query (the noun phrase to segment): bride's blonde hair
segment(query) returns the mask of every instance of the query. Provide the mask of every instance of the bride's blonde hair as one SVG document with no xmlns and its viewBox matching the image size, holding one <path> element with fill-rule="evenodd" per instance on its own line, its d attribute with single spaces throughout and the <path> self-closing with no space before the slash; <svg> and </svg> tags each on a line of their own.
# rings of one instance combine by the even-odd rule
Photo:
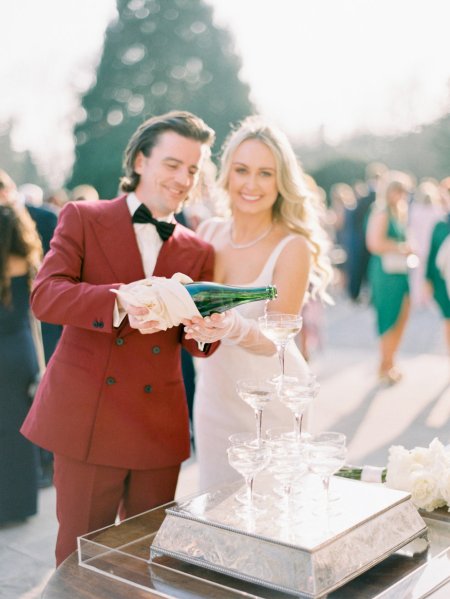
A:
<svg viewBox="0 0 450 599">
<path fill-rule="evenodd" d="M 304 237 L 310 246 L 312 255 L 312 265 L 310 277 L 310 292 L 313 297 L 317 295 L 326 297 L 325 290 L 331 279 L 332 271 L 328 255 L 329 241 L 324 229 L 320 223 L 319 212 L 315 206 L 314 194 L 307 184 L 303 170 L 286 135 L 278 128 L 261 117 L 256 115 L 248 117 L 241 122 L 236 129 L 231 131 L 222 148 L 221 166 L 218 178 L 218 185 L 226 192 L 228 185 L 232 157 L 239 145 L 248 140 L 253 139 L 261 141 L 272 151 L 276 164 L 276 178 L 278 194 L 272 210 L 273 220 L 285 223 L 288 228 Z"/>
</svg>

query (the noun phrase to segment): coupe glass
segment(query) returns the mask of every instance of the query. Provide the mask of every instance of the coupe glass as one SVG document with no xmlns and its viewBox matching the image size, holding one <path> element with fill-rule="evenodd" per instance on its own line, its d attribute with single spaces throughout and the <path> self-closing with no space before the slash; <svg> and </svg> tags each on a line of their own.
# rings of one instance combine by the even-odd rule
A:
<svg viewBox="0 0 450 599">
<path fill-rule="evenodd" d="M 289 380 L 285 380 L 283 384 L 278 387 L 278 398 L 287 408 L 291 410 L 294 416 L 294 436 L 297 442 L 302 441 L 302 423 L 305 410 L 317 395 L 320 388 L 320 386 L 317 382 L 315 375 L 309 374 L 303 378 L 299 379 L 294 378 Z"/>
<path fill-rule="evenodd" d="M 270 442 L 275 441 L 273 442 L 280 441 L 291 441 L 291 442 L 295 441 L 295 436 L 293 431 L 291 427 L 279 426 L 275 426 L 277 427 L 272 427 L 264 431 L 264 437 L 270 445 Z"/>
<path fill-rule="evenodd" d="M 238 433 L 234 433 L 228 436 L 228 440 L 231 446 L 237 445 L 250 444 L 257 444 L 259 439 L 256 439 L 254 433 L 246 432 L 240 432 Z"/>
<path fill-rule="evenodd" d="M 271 449 L 271 459 L 268 469 L 272 474 L 275 480 L 281 483 L 280 489 L 274 488 L 275 492 L 283 497 L 284 501 L 280 506 L 280 515 L 281 521 L 285 524 L 299 516 L 298 510 L 292 512 L 292 494 L 294 484 L 299 481 L 307 472 L 308 468 L 305 449 L 295 441 L 291 441 L 285 438 L 267 441 Z"/>
<path fill-rule="evenodd" d="M 229 436 L 228 440 L 231 446 L 247 444 L 253 445 L 257 445 L 261 443 L 261 441 L 255 438 L 255 434 L 248 432 L 240 432 L 238 433 L 234 433 Z M 267 495 L 258 493 L 253 490 L 253 503 L 258 506 L 264 504 L 268 499 Z M 248 500 L 246 491 L 235 494 L 235 500 L 241 503 L 246 504 Z"/>
<path fill-rule="evenodd" d="M 262 413 L 267 403 L 271 401 L 276 393 L 276 388 L 272 382 L 267 380 L 263 380 L 256 378 L 250 378 L 248 379 L 242 379 L 237 381 L 236 388 L 238 395 L 249 405 L 253 408 L 256 420 L 256 437 L 259 442 L 261 441 L 262 419 Z"/>
<path fill-rule="evenodd" d="M 258 324 L 262 333 L 276 345 L 278 355 L 280 363 L 281 374 L 275 379 L 277 383 L 282 383 L 289 378 L 285 374 L 285 349 L 289 341 L 295 337 L 301 330 L 303 321 L 302 317 L 298 315 L 281 313 L 269 313 L 258 318 Z"/>
<path fill-rule="evenodd" d="M 265 444 L 249 444 L 245 443 L 243 444 L 230 446 L 227 450 L 229 464 L 240 474 L 243 476 L 246 484 L 246 491 L 247 499 L 244 505 L 246 512 L 256 513 L 262 510 L 256 508 L 253 502 L 253 484 L 255 475 L 266 468 L 270 462 L 271 450 L 269 446 Z"/>
<path fill-rule="evenodd" d="M 322 482 L 325 494 L 325 511 L 328 515 L 329 509 L 329 488 L 331 475 L 338 471 L 344 465 L 346 460 L 347 452 L 345 441 L 345 436 L 341 433 L 326 432 L 316 435 L 308 441 L 307 448 L 307 460 L 310 471 L 320 477 Z"/>
</svg>

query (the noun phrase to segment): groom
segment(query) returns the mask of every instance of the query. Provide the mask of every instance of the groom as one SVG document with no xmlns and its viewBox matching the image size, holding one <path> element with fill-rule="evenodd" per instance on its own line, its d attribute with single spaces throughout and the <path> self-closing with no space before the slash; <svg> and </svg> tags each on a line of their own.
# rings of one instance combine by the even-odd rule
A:
<svg viewBox="0 0 450 599">
<path fill-rule="evenodd" d="M 197 183 L 203 163 L 209 156 L 215 133 L 200 119 L 191 113 L 174 111 L 145 121 L 130 139 L 124 155 L 125 176 L 121 181 L 121 190 L 127 193 L 111 201 L 68 203 L 62 210 L 49 252 L 36 279 L 32 293 L 32 310 L 39 320 L 65 326 L 62 337 L 42 380 L 32 407 L 22 427 L 22 433 L 36 444 L 54 453 L 54 483 L 56 488 L 59 528 L 56 547 L 57 565 L 75 550 L 77 536 L 113 523 L 117 515 L 128 517 L 170 501 L 174 496 L 181 462 L 188 458 L 190 446 L 188 416 L 180 359 L 182 346 L 195 356 L 212 354 L 218 344 L 212 344 L 202 354 L 193 340 L 186 340 L 181 326 L 159 332 L 156 322 L 143 322 L 138 318 L 146 310 L 121 303 L 110 290 L 149 276 L 171 277 L 175 272 L 183 272 L 195 280 L 213 280 L 213 249 L 173 218 Z"/>
</svg>

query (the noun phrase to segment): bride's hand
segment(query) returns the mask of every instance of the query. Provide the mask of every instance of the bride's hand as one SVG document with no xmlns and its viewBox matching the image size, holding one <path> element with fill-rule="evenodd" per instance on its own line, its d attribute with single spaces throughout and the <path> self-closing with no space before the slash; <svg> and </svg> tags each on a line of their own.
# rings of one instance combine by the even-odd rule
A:
<svg viewBox="0 0 450 599">
<path fill-rule="evenodd" d="M 186 339 L 193 339 L 198 342 L 211 343 L 222 339 L 228 335 L 233 326 L 234 320 L 231 311 L 220 313 L 215 313 L 204 318 L 200 317 L 194 317 L 189 320 L 183 320 L 182 323 L 185 328 Z"/>
</svg>

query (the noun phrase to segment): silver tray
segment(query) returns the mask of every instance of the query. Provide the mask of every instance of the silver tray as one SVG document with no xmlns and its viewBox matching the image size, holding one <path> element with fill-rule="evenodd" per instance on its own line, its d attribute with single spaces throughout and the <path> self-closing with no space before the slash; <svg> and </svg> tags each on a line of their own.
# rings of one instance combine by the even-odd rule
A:
<svg viewBox="0 0 450 599">
<path fill-rule="evenodd" d="M 166 516 L 150 547 L 150 559 L 154 564 L 164 555 L 280 591 L 312 598 L 320 597 L 340 587 L 416 538 L 426 534 L 427 527 L 411 500 L 410 493 L 390 489 L 382 485 L 333 477 L 329 492 L 339 498 L 331 503 L 331 508 L 327 518 L 314 499 L 321 492 L 315 485 L 316 477 L 306 477 L 301 520 L 297 523 L 297 513 L 290 519 L 280 519 L 280 498 L 272 492 L 273 482 L 270 476 L 260 475 L 255 491 L 266 495 L 263 514 L 251 518 L 239 516 L 239 504 L 235 498 L 236 491 L 242 491 L 242 484 L 238 482 L 220 487 L 182 502 L 166 510 Z"/>
</svg>

